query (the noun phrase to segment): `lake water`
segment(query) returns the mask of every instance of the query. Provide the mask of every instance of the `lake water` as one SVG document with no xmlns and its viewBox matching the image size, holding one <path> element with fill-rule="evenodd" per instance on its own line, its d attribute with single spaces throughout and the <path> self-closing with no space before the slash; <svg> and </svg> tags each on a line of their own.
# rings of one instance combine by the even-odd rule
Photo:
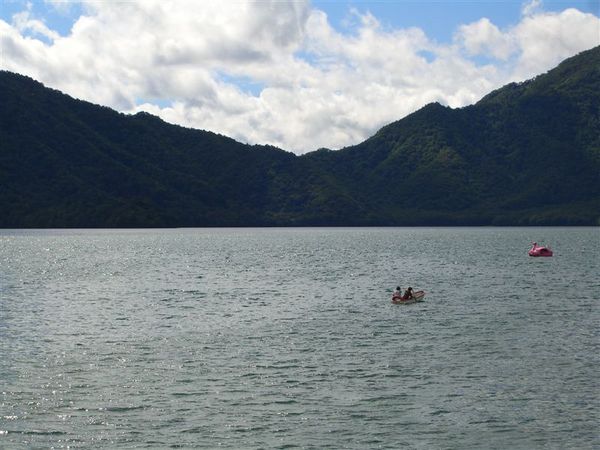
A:
<svg viewBox="0 0 600 450">
<path fill-rule="evenodd" d="M 598 228 L 316 228 L 304 229 L 63 230 L 0 230 L 0 447 L 147 447 L 246 448 L 575 449 L 599 448 L 599 405 L 600 241 Z M 409 305 L 391 305 L 390 294 L 397 284 L 427 290 L 426 302 Z M 554 258 L 529 258 L 526 253 L 532 240 L 553 246 Z"/>
</svg>

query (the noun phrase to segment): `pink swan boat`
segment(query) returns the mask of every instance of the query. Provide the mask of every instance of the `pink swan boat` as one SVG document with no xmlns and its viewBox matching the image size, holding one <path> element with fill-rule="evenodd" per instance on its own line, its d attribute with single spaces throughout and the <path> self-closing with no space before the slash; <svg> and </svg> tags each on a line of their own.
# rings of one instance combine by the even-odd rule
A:
<svg viewBox="0 0 600 450">
<path fill-rule="evenodd" d="M 549 257 L 553 256 L 553 254 L 552 250 L 548 247 L 542 246 L 538 246 L 536 242 L 534 242 L 531 249 L 528 251 L 529 256 L 536 257 Z"/>
</svg>

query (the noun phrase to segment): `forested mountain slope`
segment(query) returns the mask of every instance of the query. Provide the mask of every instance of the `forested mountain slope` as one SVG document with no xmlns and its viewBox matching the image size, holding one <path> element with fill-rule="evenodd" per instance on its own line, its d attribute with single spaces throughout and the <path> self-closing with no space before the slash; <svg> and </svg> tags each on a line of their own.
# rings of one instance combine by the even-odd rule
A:
<svg viewBox="0 0 600 450">
<path fill-rule="evenodd" d="M 600 210 L 600 46 L 565 61 L 552 71 L 524 83 L 508 85 L 488 95 L 475 105 L 455 110 L 433 103 L 403 119 L 383 128 L 371 138 L 359 145 L 336 152 L 321 151 L 306 156 L 315 159 L 340 179 L 349 178 L 348 187 L 391 217 L 392 222 L 406 222 L 409 215 L 418 223 L 504 223 L 509 224 L 596 223 Z"/>
<path fill-rule="evenodd" d="M 122 227 L 300 225 L 571 224 L 597 224 L 600 211 L 600 46 L 567 60 L 549 72 L 525 83 L 511 84 L 489 94 L 475 105 L 455 110 L 433 103 L 397 122 L 388 125 L 361 144 L 337 151 L 320 150 L 300 157 L 270 146 L 249 146 L 217 134 L 170 125 L 149 114 L 124 115 L 110 109 L 74 99 L 26 77 L 0 71 L 0 227 Z"/>
</svg>

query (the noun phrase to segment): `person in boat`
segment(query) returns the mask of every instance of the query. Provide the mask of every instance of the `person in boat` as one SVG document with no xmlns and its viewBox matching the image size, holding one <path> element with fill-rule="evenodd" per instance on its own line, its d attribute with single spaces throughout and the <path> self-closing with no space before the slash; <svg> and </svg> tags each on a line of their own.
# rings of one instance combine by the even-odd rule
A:
<svg viewBox="0 0 600 450">
<path fill-rule="evenodd" d="M 413 288 L 411 287 L 407 287 L 409 288 L 405 291 L 403 296 L 402 297 L 403 300 L 408 300 L 413 298 Z"/>
<path fill-rule="evenodd" d="M 402 294 L 401 287 L 398 286 L 394 292 L 393 293 L 393 299 L 402 298 Z"/>
</svg>

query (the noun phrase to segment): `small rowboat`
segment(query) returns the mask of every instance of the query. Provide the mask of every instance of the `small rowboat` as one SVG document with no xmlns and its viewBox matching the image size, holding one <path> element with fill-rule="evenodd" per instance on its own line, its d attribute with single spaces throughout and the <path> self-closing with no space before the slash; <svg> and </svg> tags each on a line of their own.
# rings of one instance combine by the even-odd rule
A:
<svg viewBox="0 0 600 450">
<path fill-rule="evenodd" d="M 410 304 L 424 301 L 423 299 L 425 295 L 425 291 L 416 291 L 414 292 L 413 293 L 413 297 L 408 299 L 403 299 L 402 296 L 393 296 L 392 299 L 392 303 L 395 304 Z"/>
</svg>

